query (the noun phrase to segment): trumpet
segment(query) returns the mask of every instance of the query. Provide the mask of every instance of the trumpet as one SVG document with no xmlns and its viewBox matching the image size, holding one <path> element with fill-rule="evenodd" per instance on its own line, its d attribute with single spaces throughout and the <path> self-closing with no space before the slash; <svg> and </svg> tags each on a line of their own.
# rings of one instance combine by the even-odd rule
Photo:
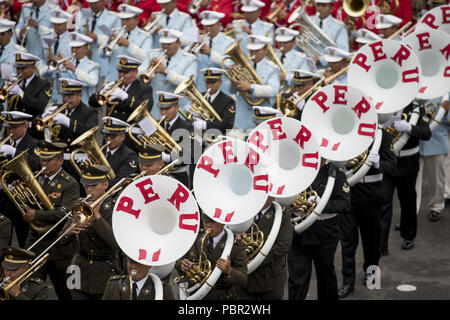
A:
<svg viewBox="0 0 450 320">
<path fill-rule="evenodd" d="M 188 5 L 188 9 L 189 13 L 193 15 L 198 14 L 199 9 L 201 8 L 201 3 L 204 1 L 202 0 L 194 0 Z"/>
<path fill-rule="evenodd" d="M 61 60 L 50 59 L 47 64 L 48 68 L 50 72 L 54 72 L 58 70 L 59 71 L 63 71 L 63 68 L 61 68 L 63 62 L 75 57 L 75 53 L 71 54 L 73 55 L 60 59 Z"/>
<path fill-rule="evenodd" d="M 27 36 L 29 32 L 30 28 L 29 24 L 28 26 L 30 20 L 34 14 L 36 7 L 37 6 L 33 5 L 33 9 L 31 10 L 30 14 L 27 19 L 25 25 L 25 29 L 24 33 L 21 38 L 20 45 L 23 47 L 27 46 L 26 45 Z"/>
<path fill-rule="evenodd" d="M 18 75 L 20 76 L 13 82 L 8 86 L 4 87 L 0 89 L 0 102 L 4 102 L 8 97 L 9 95 L 9 91 L 23 80 L 23 79 L 22 75 Z"/>
<path fill-rule="evenodd" d="M 156 17 L 154 21 L 144 27 L 143 26 L 143 30 L 152 34 L 156 32 L 157 28 L 161 26 L 161 21 L 164 17 L 165 9 L 163 9 L 158 17 Z"/>
<path fill-rule="evenodd" d="M 120 37 L 122 37 L 123 33 L 124 33 L 126 28 L 127 27 L 123 26 L 119 29 L 119 31 L 115 37 L 107 46 L 103 48 L 103 52 L 106 56 L 110 57 L 112 54 L 115 48 L 116 44 Z"/>
<path fill-rule="evenodd" d="M 286 8 L 286 6 L 284 3 L 280 3 L 280 4 L 276 6 L 274 10 L 266 17 L 266 19 L 268 22 L 275 23 L 278 19 L 278 15 L 282 10 Z"/>
<path fill-rule="evenodd" d="M 205 39 L 209 39 L 210 35 L 210 33 L 209 32 L 204 35 L 202 41 L 197 43 L 193 43 L 187 47 L 186 47 L 184 51 L 191 54 L 196 55 L 198 55 L 203 46 L 207 44 L 207 40 Z"/>
<path fill-rule="evenodd" d="M 54 120 L 52 120 L 55 115 L 60 113 L 67 109 L 68 105 L 67 103 L 66 103 L 62 105 L 52 113 L 48 115 L 43 118 L 36 118 L 35 121 L 35 125 L 37 130 L 39 131 L 43 131 L 45 128 L 50 126 L 53 121 Z"/>
<path fill-rule="evenodd" d="M 8 135 L 5 139 L 0 142 L 0 146 L 4 145 L 5 144 L 10 140 L 13 135 L 12 133 Z"/>
<path fill-rule="evenodd" d="M 101 107 L 107 104 L 109 96 L 113 91 L 121 85 L 122 85 L 124 81 L 123 77 L 114 83 L 112 87 L 102 94 L 97 94 L 97 101 Z"/>
<path fill-rule="evenodd" d="M 158 58 L 159 60 L 157 63 L 147 69 L 146 73 L 141 75 L 140 77 L 141 81 L 145 84 L 148 84 L 152 81 L 150 80 L 156 76 L 156 72 L 155 71 L 156 69 L 162 62 L 166 57 L 167 50 L 164 50 Z"/>
</svg>

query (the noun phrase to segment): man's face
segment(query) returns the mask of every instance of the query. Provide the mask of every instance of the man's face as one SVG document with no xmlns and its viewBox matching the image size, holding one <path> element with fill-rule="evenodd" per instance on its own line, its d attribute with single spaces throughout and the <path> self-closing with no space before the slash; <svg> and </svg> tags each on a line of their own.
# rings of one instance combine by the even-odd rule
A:
<svg viewBox="0 0 450 320">
<path fill-rule="evenodd" d="M 149 270 L 151 266 L 144 265 L 136 262 L 130 259 L 127 259 L 127 269 L 128 273 L 133 280 L 134 281 L 138 281 L 142 279 L 147 275 Z M 132 276 L 133 270 L 137 271 L 137 273 L 133 276 Z"/>
<path fill-rule="evenodd" d="M 165 121 L 168 122 L 172 121 L 177 115 L 178 113 L 179 108 L 177 104 L 174 105 L 173 105 L 169 108 L 160 108 L 160 112 L 161 116 L 166 116 Z"/>
<path fill-rule="evenodd" d="M 165 10 L 163 11 L 167 14 L 173 13 L 172 12 L 176 7 L 176 1 L 170 1 L 172 2 L 164 3 L 160 4 L 161 8 L 161 10 Z"/>
<path fill-rule="evenodd" d="M 53 29 L 54 29 L 56 34 L 60 35 L 64 33 L 67 29 L 67 23 L 57 23 L 59 24 L 53 23 Z"/>
<path fill-rule="evenodd" d="M 79 93 L 69 94 L 63 94 L 62 97 L 62 102 L 68 104 L 68 110 L 71 110 L 75 108 L 80 105 L 82 97 L 82 93 L 80 91 Z"/>
<path fill-rule="evenodd" d="M 92 195 L 90 199 L 90 200 L 94 201 L 104 194 L 109 184 L 108 181 L 104 181 L 93 185 L 83 185 L 87 194 L 91 194 Z"/>
<path fill-rule="evenodd" d="M 329 3 L 316 3 L 316 9 L 319 14 L 319 18 L 323 20 L 324 19 L 328 17 L 332 12 L 333 8 L 333 4 Z"/>
<path fill-rule="evenodd" d="M 75 54 L 75 59 L 80 60 L 87 56 L 87 54 L 89 50 L 89 46 L 87 44 L 82 46 L 76 47 L 71 47 L 71 50 L 72 54 Z"/>
<path fill-rule="evenodd" d="M 295 45 L 295 40 L 291 40 L 293 41 L 283 42 L 277 42 L 278 46 L 278 47 L 282 53 L 286 53 L 290 51 Z"/>
<path fill-rule="evenodd" d="M 250 55 L 252 58 L 253 56 L 252 61 L 257 63 L 262 60 L 265 56 L 267 51 L 265 47 L 257 50 L 250 50 Z"/>
<path fill-rule="evenodd" d="M 31 77 L 35 72 L 35 68 L 34 65 L 31 65 L 24 68 L 16 68 L 18 75 L 20 75 L 24 78 L 22 79 L 27 79 Z"/>
<path fill-rule="evenodd" d="M 301 95 L 311 88 L 313 86 L 314 82 L 313 80 L 309 80 L 309 81 L 304 82 L 300 84 L 295 84 L 294 86 L 294 90 L 297 94 Z"/>
<path fill-rule="evenodd" d="M 137 77 L 137 73 L 138 73 L 137 69 L 120 69 L 122 70 L 118 70 L 118 75 L 119 79 L 122 78 L 124 79 L 124 84 L 127 85 L 135 81 Z"/>
<path fill-rule="evenodd" d="M 149 165 L 144 165 L 140 163 L 139 164 L 139 168 L 140 172 L 146 171 L 145 172 L 147 173 L 145 175 L 147 176 L 156 174 L 159 171 L 163 168 L 163 163 L 161 159 L 160 161 L 156 161 Z"/>
<path fill-rule="evenodd" d="M 209 235 L 209 236 L 214 238 L 222 232 L 224 228 L 224 225 L 220 223 L 213 221 L 203 221 L 203 225 L 205 230 L 209 228 L 210 230 L 211 228 L 211 232 Z"/>
<path fill-rule="evenodd" d="M 135 17 L 127 18 L 121 18 L 122 26 L 125 26 L 127 31 L 130 32 L 136 28 L 138 24 L 138 18 L 136 15 Z"/>
<path fill-rule="evenodd" d="M 170 43 L 162 43 L 161 46 L 163 50 L 167 50 L 167 56 L 172 57 L 176 54 L 180 47 L 180 42 L 178 39 L 177 41 Z"/>
<path fill-rule="evenodd" d="M 9 281 L 14 281 L 14 280 L 28 269 L 29 269 L 29 265 L 25 265 L 17 269 L 4 269 L 4 278 L 9 277 Z"/>
<path fill-rule="evenodd" d="M 206 26 L 204 26 L 205 34 L 208 33 L 211 38 L 213 38 L 220 32 L 221 26 L 222 25 L 220 21 L 212 25 Z"/>
<path fill-rule="evenodd" d="M 110 150 L 113 150 L 117 148 L 122 144 L 125 139 L 126 135 L 122 132 L 123 133 L 113 134 L 105 134 L 105 138 L 106 142 L 110 142 L 109 147 Z"/>
<path fill-rule="evenodd" d="M 222 80 L 212 81 L 209 80 L 205 82 L 206 89 L 211 89 L 210 92 L 211 95 L 216 93 L 220 88 L 222 84 Z"/>
<path fill-rule="evenodd" d="M 12 36 L 12 32 L 11 30 L 7 30 L 7 31 L 0 33 L 0 45 L 2 45 L 4 47 L 9 44 L 10 40 Z"/>
<path fill-rule="evenodd" d="M 94 13 L 97 13 L 103 10 L 105 1 L 103 0 L 99 0 L 99 1 L 92 3 L 90 1 L 89 6 Z"/>
<path fill-rule="evenodd" d="M 57 172 L 59 171 L 59 170 L 62 166 L 64 162 L 64 158 L 62 157 L 63 156 L 59 157 L 58 156 L 51 159 L 42 159 L 40 160 L 41 168 L 46 167 L 46 169 L 43 173 L 47 176 L 51 176 Z"/>
<path fill-rule="evenodd" d="M 252 24 L 257 20 L 260 15 L 260 10 L 255 10 L 257 11 L 249 12 L 244 12 L 244 17 L 246 21 L 250 24 Z"/>
<path fill-rule="evenodd" d="M 19 126 L 13 127 L 6 127 L 7 135 L 12 134 L 11 140 L 15 141 L 23 137 L 26 133 L 28 128 L 28 124 L 26 123 L 24 124 Z"/>
<path fill-rule="evenodd" d="M 345 60 L 344 59 L 336 62 L 328 62 L 328 65 L 331 69 L 333 73 L 335 73 L 339 71 L 343 68 L 345 64 Z"/>
</svg>

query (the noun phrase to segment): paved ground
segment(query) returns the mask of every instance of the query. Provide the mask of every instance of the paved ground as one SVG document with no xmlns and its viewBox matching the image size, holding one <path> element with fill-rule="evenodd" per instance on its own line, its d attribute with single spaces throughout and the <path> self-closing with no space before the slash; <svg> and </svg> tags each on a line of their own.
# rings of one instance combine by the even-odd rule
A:
<svg viewBox="0 0 450 320">
<path fill-rule="evenodd" d="M 428 178 L 424 176 L 424 188 L 421 208 L 418 218 L 418 232 L 414 249 L 407 251 L 401 249 L 401 239 L 398 231 L 391 230 L 389 242 L 390 255 L 383 257 L 380 262 L 381 276 L 381 289 L 370 290 L 362 285 L 363 276 L 362 271 L 362 247 L 358 246 L 357 257 L 357 273 L 354 293 L 346 299 L 363 300 L 395 300 L 400 299 L 405 300 L 418 299 L 422 300 L 426 299 L 435 300 L 450 299 L 450 206 L 446 207 L 442 214 L 441 220 L 437 222 L 429 222 L 427 218 L 429 195 L 426 188 L 429 184 Z M 338 246 L 335 262 L 339 284 L 341 284 L 341 262 L 340 247 Z M 313 274 L 307 299 L 317 299 L 315 274 Z M 398 201 L 395 195 L 393 226 L 399 219 L 400 214 Z M 416 291 L 403 292 L 396 289 L 401 284 L 415 285 Z M 50 292 L 50 299 L 57 299 L 52 286 Z M 287 299 L 287 287 L 285 297 Z M 50 287 L 52 282 L 48 281 Z"/>
</svg>

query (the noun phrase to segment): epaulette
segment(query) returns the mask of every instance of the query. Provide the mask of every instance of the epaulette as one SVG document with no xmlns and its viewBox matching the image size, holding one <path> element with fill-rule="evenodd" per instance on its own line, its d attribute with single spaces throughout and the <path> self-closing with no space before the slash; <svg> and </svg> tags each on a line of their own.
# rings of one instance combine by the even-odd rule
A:
<svg viewBox="0 0 450 320">
<path fill-rule="evenodd" d="M 268 59 L 267 58 L 267 63 L 273 67 L 279 69 L 278 65 L 276 64 L 272 61 Z"/>
<path fill-rule="evenodd" d="M 182 53 L 183 55 L 194 59 L 197 59 L 196 55 L 192 54 L 193 53 L 185 52 L 183 49 Z"/>
<path fill-rule="evenodd" d="M 18 51 L 22 51 L 26 50 L 25 47 L 18 45 L 19 44 L 14 44 L 16 50 L 17 49 Z"/>
<path fill-rule="evenodd" d="M 180 11 L 179 12 L 180 16 L 185 17 L 189 17 L 191 16 L 187 13 Z"/>
<path fill-rule="evenodd" d="M 40 284 L 43 284 L 44 282 L 42 279 L 38 278 L 30 278 L 30 281 Z"/>
<path fill-rule="evenodd" d="M 273 24 L 269 22 L 263 21 L 261 19 L 261 21 L 264 26 L 271 27 L 273 28 Z"/>
<path fill-rule="evenodd" d="M 96 67 L 99 67 L 100 69 L 100 64 L 92 60 L 88 60 L 90 63 Z"/>
<path fill-rule="evenodd" d="M 114 275 L 116 276 L 112 276 L 108 279 L 111 280 L 117 280 L 124 279 L 128 276 L 126 275 Z"/>
<path fill-rule="evenodd" d="M 333 21 L 342 26 L 346 26 L 347 25 L 343 22 L 337 19 L 333 18 Z"/>
<path fill-rule="evenodd" d="M 293 50 L 296 55 L 302 58 L 306 58 L 307 57 L 306 54 L 296 50 Z"/>
<path fill-rule="evenodd" d="M 60 176 L 62 176 L 60 177 L 67 181 L 72 181 L 70 180 L 75 178 L 73 178 L 69 175 L 67 173 L 61 172 Z"/>
</svg>

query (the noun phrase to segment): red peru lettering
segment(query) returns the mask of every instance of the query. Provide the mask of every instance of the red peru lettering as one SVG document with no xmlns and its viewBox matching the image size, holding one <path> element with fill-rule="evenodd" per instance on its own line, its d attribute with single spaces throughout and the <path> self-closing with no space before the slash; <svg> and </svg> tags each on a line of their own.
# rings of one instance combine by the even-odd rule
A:
<svg viewBox="0 0 450 320">
<path fill-rule="evenodd" d="M 250 137 L 247 142 L 253 144 L 264 152 L 268 149 L 268 146 L 262 144 L 264 137 L 263 133 L 256 131 Z"/>
<path fill-rule="evenodd" d="M 142 210 L 136 210 L 132 208 L 134 202 L 133 201 L 131 198 L 124 196 L 119 199 L 119 202 L 116 210 L 117 212 L 122 211 L 129 214 L 133 215 L 137 220 L 139 216 L 141 211 Z"/>
<path fill-rule="evenodd" d="M 401 45 L 401 47 L 397 52 L 391 59 L 396 62 L 401 68 L 403 60 L 407 60 L 409 57 L 411 53 L 411 50 L 406 47 L 407 46 Z"/>
<path fill-rule="evenodd" d="M 167 200 L 174 205 L 179 212 L 180 209 L 180 203 L 184 203 L 189 197 L 189 193 L 187 189 L 183 186 L 180 184 L 179 183 L 177 188 L 171 197 L 171 198 Z"/>
<path fill-rule="evenodd" d="M 439 27 L 436 25 L 434 25 L 435 19 L 434 15 L 433 15 L 429 13 L 423 18 L 422 22 L 430 27 L 434 29 L 436 29 Z"/>
<path fill-rule="evenodd" d="M 355 64 L 356 64 L 365 70 L 367 73 L 371 67 L 372 66 L 370 66 L 366 64 L 367 60 L 367 56 L 361 53 L 358 53 L 354 59 L 352 63 Z"/>
<path fill-rule="evenodd" d="M 424 32 L 426 33 L 421 33 L 416 35 L 418 39 L 420 48 L 419 47 L 420 52 L 421 50 L 430 49 L 432 48 L 431 44 L 429 42 L 430 35 L 429 32 Z"/>
<path fill-rule="evenodd" d="M 329 107 L 325 106 L 324 102 L 327 101 L 327 96 L 324 92 L 320 91 L 312 97 L 311 100 L 315 102 L 322 108 L 323 112 L 324 113 L 328 111 L 329 109 Z"/>
<path fill-rule="evenodd" d="M 152 185 L 153 184 L 150 178 L 147 178 L 147 179 L 143 181 L 136 184 L 136 186 L 139 190 L 144 199 L 144 203 L 146 204 L 153 201 L 160 199 L 159 195 L 157 193 L 156 194 L 151 186 Z M 155 194 L 151 197 L 149 197 L 149 194 Z M 145 187 L 148 185 L 151 185 L 146 189 Z"/>
<path fill-rule="evenodd" d="M 194 220 L 198 221 L 199 217 L 198 216 L 198 212 L 193 213 L 195 214 L 180 214 L 179 219 L 179 228 L 181 229 L 193 231 L 195 234 L 197 231 L 198 224 L 191 225 L 187 224 L 184 223 L 184 220 Z"/>
<path fill-rule="evenodd" d="M 450 6 L 443 6 L 445 7 L 441 7 L 442 13 L 442 24 L 445 24 L 450 23 Z"/>
<path fill-rule="evenodd" d="M 267 183 L 264 187 L 264 185 L 258 185 L 257 182 L 260 181 L 264 181 L 268 182 L 268 176 L 267 174 L 265 175 L 259 175 L 254 177 L 253 182 L 253 189 L 256 190 L 261 190 L 266 192 L 267 194 L 269 186 Z"/>
<path fill-rule="evenodd" d="M 200 169 L 203 169 L 208 172 L 214 175 L 215 179 L 220 171 L 219 169 L 214 169 L 212 168 L 213 164 L 213 160 L 211 157 L 204 155 L 206 156 L 202 156 L 199 163 L 197 167 Z"/>
<path fill-rule="evenodd" d="M 296 137 L 293 139 L 303 150 L 304 146 L 304 143 L 310 140 L 311 136 L 311 132 L 305 127 L 302 124 L 302 126 Z"/>
<path fill-rule="evenodd" d="M 317 170 L 318 166 L 318 159 L 319 157 L 318 152 L 314 152 L 316 153 L 304 153 L 302 159 L 302 166 L 307 167 L 311 167 Z M 316 159 L 316 161 L 315 162 L 311 161 L 312 162 L 308 162 L 308 159 Z"/>
<path fill-rule="evenodd" d="M 361 114 L 369 111 L 371 106 L 369 102 L 364 98 L 366 97 L 362 97 L 361 100 L 352 110 L 357 114 L 358 118 L 361 118 Z"/>
<path fill-rule="evenodd" d="M 250 148 L 245 162 L 245 166 L 247 166 L 254 174 L 254 166 L 258 164 L 259 162 L 260 157 L 259 155 L 254 149 Z"/>
<path fill-rule="evenodd" d="M 448 60 L 450 55 L 450 44 L 448 44 L 448 45 L 439 51 L 445 56 L 446 60 Z"/>
<path fill-rule="evenodd" d="M 348 87 L 345 85 L 334 85 L 335 93 L 335 99 L 333 103 L 336 104 L 346 104 L 347 102 L 347 100 L 345 98 L 347 90 Z"/>
<path fill-rule="evenodd" d="M 371 124 L 367 123 L 361 123 L 358 128 L 358 134 L 361 135 L 365 136 L 369 136 L 373 138 L 375 137 L 376 125 L 377 127 L 376 123 Z"/>
<path fill-rule="evenodd" d="M 419 71 L 417 66 L 415 69 L 406 70 L 402 72 L 402 82 L 406 83 L 409 82 L 419 82 Z"/>
<path fill-rule="evenodd" d="M 280 118 L 276 118 L 276 119 L 268 121 L 267 123 L 269 126 L 271 130 L 272 134 L 272 139 L 275 140 L 279 140 L 286 139 L 287 136 L 286 135 L 282 130 L 280 126 L 282 125 L 282 119 Z"/>
<path fill-rule="evenodd" d="M 374 62 L 376 62 L 387 58 L 386 54 L 383 51 L 383 45 L 381 41 L 377 41 L 379 42 L 376 42 L 369 44 L 370 49 L 371 48 L 374 58 Z"/>
<path fill-rule="evenodd" d="M 222 148 L 222 151 L 225 162 L 223 163 L 226 164 L 234 162 L 234 163 L 237 162 L 237 158 L 235 155 L 233 158 L 233 151 L 232 149 L 233 145 L 232 141 L 226 141 L 218 145 L 220 146 L 218 147 Z"/>
</svg>

